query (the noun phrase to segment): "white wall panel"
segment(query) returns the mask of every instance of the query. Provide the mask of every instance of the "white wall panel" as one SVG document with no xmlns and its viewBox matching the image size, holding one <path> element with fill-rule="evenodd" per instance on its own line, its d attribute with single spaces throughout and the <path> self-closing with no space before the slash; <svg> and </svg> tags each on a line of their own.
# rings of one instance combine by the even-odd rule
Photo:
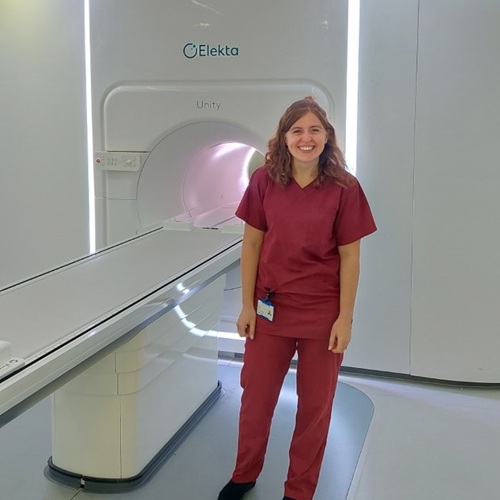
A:
<svg viewBox="0 0 500 500">
<path fill-rule="evenodd" d="M 500 382 L 500 364 L 498 360 L 500 349 L 500 268 L 498 261 L 500 242 L 500 170 L 499 166 L 500 148 L 500 54 L 500 3 L 496 0 L 422 0 L 420 13 L 415 188 L 414 250 L 411 372 L 415 375 L 445 379 L 490 382 Z"/>
<path fill-rule="evenodd" d="M 84 50 L 84 23 L 83 0 L 34 0 L 12 1 L 5 0 L 0 2 L 0 144 L 0 286 L 46 269 L 83 254 L 88 248 L 85 92 Z"/>
<path fill-rule="evenodd" d="M 361 2 L 358 144 L 358 157 L 357 174 L 368 196 L 379 230 L 362 242 L 362 269 L 353 330 L 353 339 L 345 360 L 346 366 L 409 374 L 411 278 L 412 214 L 414 144 L 414 115 L 418 5 L 418 1 L 382 0 L 375 1 L 367 0 Z"/>
</svg>

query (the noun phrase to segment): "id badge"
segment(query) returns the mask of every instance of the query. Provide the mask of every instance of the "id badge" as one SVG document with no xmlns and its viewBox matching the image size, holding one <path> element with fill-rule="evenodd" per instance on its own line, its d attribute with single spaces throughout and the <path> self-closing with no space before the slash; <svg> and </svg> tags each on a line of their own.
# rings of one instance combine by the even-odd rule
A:
<svg viewBox="0 0 500 500">
<path fill-rule="evenodd" d="M 257 315 L 258 315 L 272 322 L 273 321 L 274 311 L 274 307 L 272 303 L 268 300 L 266 299 L 259 299 L 257 305 Z"/>
</svg>

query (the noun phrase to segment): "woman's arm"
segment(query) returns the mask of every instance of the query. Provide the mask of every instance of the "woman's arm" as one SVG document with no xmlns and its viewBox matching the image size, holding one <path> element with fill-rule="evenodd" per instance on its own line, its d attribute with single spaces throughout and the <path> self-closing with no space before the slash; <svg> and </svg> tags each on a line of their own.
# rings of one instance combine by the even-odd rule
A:
<svg viewBox="0 0 500 500">
<path fill-rule="evenodd" d="M 343 353 L 349 344 L 351 337 L 351 328 L 359 277 L 360 239 L 350 244 L 338 247 L 340 259 L 340 310 L 339 315 L 332 328 L 329 343 L 329 350 L 336 353 Z"/>
<path fill-rule="evenodd" d="M 237 328 L 238 334 L 242 337 L 254 338 L 256 317 L 254 302 L 255 289 L 260 252 L 264 236 L 264 232 L 249 225 L 245 224 L 243 239 L 242 243 L 241 260 L 242 302 L 242 309 L 239 317 L 237 321 Z"/>
</svg>

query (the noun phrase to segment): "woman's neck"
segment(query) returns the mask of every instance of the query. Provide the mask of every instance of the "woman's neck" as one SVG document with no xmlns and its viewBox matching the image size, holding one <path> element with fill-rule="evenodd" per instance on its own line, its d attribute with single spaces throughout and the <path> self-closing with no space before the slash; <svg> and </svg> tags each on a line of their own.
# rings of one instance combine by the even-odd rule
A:
<svg viewBox="0 0 500 500">
<path fill-rule="evenodd" d="M 310 165 L 312 164 L 301 164 L 295 161 L 292 167 L 292 175 L 295 181 L 302 187 L 306 186 L 317 178 L 318 173 L 319 169 L 318 164 Z"/>
</svg>

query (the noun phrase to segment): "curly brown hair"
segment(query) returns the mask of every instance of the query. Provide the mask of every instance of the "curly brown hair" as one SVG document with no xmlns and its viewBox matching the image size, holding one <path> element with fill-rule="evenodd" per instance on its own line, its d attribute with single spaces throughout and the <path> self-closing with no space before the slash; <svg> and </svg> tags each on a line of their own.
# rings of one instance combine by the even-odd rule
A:
<svg viewBox="0 0 500 500">
<path fill-rule="evenodd" d="M 328 135 L 328 140 L 319 159 L 319 172 L 314 184 L 321 186 L 331 180 L 345 187 L 350 183 L 350 176 L 347 171 L 344 156 L 337 143 L 335 129 L 328 119 L 325 110 L 317 104 L 313 97 L 308 96 L 303 99 L 297 101 L 290 105 L 280 119 L 276 133 L 268 142 L 268 151 L 265 157 L 265 166 L 272 179 L 279 184 L 285 186 L 292 180 L 292 158 L 285 141 L 285 135 L 297 121 L 309 112 L 313 113 L 321 122 Z"/>
</svg>

